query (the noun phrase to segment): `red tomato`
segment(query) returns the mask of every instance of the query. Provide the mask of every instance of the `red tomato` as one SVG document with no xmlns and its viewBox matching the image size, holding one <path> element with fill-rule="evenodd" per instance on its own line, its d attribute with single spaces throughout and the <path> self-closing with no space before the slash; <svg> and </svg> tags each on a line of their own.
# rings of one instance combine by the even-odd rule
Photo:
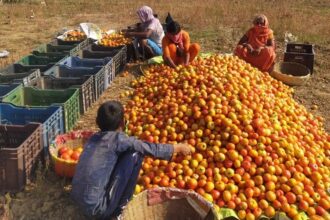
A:
<svg viewBox="0 0 330 220">
<path fill-rule="evenodd" d="M 74 151 L 71 155 L 71 159 L 77 161 L 78 161 L 81 153 L 77 151 Z"/>
<path fill-rule="evenodd" d="M 64 152 L 61 156 L 62 159 L 66 160 L 70 160 L 70 155 L 65 152 L 65 154 Z"/>
<path fill-rule="evenodd" d="M 68 150 L 68 148 L 64 146 L 60 148 L 59 147 L 58 154 L 59 152 L 59 156 L 60 156 Z"/>
</svg>

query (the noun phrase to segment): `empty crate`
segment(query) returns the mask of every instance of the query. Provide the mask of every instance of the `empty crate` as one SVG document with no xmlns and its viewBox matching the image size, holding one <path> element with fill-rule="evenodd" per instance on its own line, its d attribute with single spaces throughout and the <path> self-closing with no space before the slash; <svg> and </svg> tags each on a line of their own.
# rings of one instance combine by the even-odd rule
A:
<svg viewBox="0 0 330 220">
<path fill-rule="evenodd" d="M 46 75 L 50 75 L 56 77 L 78 77 L 91 76 L 92 74 L 94 81 L 94 100 L 97 100 L 100 95 L 104 92 L 105 88 L 105 81 L 106 73 L 105 68 L 101 66 L 91 67 L 81 67 L 71 68 L 64 65 L 56 65 L 44 73 Z"/>
<path fill-rule="evenodd" d="M 284 55 L 284 62 L 294 62 L 302 64 L 307 67 L 308 67 L 311 73 L 313 73 L 314 57 L 315 54 L 314 51 L 313 45 L 305 44 L 299 44 L 289 43 L 288 45 L 287 43 L 286 49 Z"/>
<path fill-rule="evenodd" d="M 9 103 L 0 103 L 0 120 L 1 118 L 0 124 L 5 125 L 25 125 L 31 122 L 37 122 L 42 124 L 43 143 L 43 147 L 47 155 L 48 152 L 48 147 L 58 134 L 64 133 L 64 124 L 63 111 L 61 106 L 39 107 L 27 107 L 15 106 Z"/>
<path fill-rule="evenodd" d="M 20 87 L 20 88 L 11 93 L 3 99 L 3 102 L 11 103 L 17 106 L 36 107 L 61 106 L 62 106 L 64 114 L 64 125 L 65 131 L 70 131 L 74 126 L 80 115 L 79 96 L 79 89 L 72 88 L 63 90 L 42 90 L 31 87 Z"/>
<path fill-rule="evenodd" d="M 122 47 L 117 49 L 101 50 L 100 47 L 95 47 L 93 44 L 85 49 L 81 50 L 79 55 L 83 58 L 94 58 L 98 59 L 107 57 L 111 57 L 113 61 L 115 70 L 114 70 L 117 75 L 125 66 L 127 62 L 127 47 L 125 46 Z"/>
<path fill-rule="evenodd" d="M 24 68 L 22 65 L 18 64 L 13 64 L 1 70 L 0 71 L 0 83 L 10 83 L 14 82 L 23 83 L 27 83 L 35 78 L 40 77 L 41 74 L 39 69 L 34 69 Z"/>
<path fill-rule="evenodd" d="M 18 83 L 14 83 L 10 84 L 0 84 L 0 100 L 1 102 L 5 99 L 13 94 L 17 94 L 15 93 L 20 90 L 22 87 L 22 85 Z"/>
<path fill-rule="evenodd" d="M 87 111 L 87 110 L 92 104 L 95 100 L 94 99 L 94 89 L 93 76 L 89 75 L 85 75 L 87 76 L 75 77 L 64 77 L 56 78 L 53 76 L 47 76 L 39 77 L 31 81 L 27 84 L 23 85 L 28 86 L 35 87 L 41 89 L 58 89 L 77 88 L 79 89 L 80 105 L 80 111 L 82 114 Z"/>
<path fill-rule="evenodd" d="M 37 123 L 30 123 L 26 125 L 0 125 L 0 192 L 11 191 L 17 191 L 22 190 L 27 181 L 31 180 L 31 175 L 34 169 L 41 151 L 43 147 L 42 128 L 41 124 Z"/>
<path fill-rule="evenodd" d="M 60 65 L 64 65 L 71 68 L 82 67 L 87 67 L 106 66 L 104 67 L 105 75 L 104 83 L 104 87 L 106 90 L 114 79 L 115 75 L 115 67 L 112 58 L 108 57 L 101 59 L 96 59 L 82 58 L 71 56 L 59 62 Z"/>
</svg>

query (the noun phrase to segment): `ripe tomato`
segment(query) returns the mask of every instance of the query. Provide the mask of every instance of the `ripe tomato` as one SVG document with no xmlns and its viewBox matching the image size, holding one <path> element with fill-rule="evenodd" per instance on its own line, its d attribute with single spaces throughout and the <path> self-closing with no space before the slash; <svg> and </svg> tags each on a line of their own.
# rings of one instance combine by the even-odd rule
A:
<svg viewBox="0 0 330 220">
<path fill-rule="evenodd" d="M 60 147 L 58 151 L 59 155 L 60 156 L 68 150 L 68 148 L 64 146 L 62 147 Z"/>
<path fill-rule="evenodd" d="M 75 161 L 78 161 L 80 157 L 81 153 L 77 151 L 73 151 L 73 153 L 71 155 L 71 159 Z"/>
<path fill-rule="evenodd" d="M 71 159 L 70 155 L 65 152 L 61 155 L 61 159 L 68 160 L 70 160 Z"/>
</svg>

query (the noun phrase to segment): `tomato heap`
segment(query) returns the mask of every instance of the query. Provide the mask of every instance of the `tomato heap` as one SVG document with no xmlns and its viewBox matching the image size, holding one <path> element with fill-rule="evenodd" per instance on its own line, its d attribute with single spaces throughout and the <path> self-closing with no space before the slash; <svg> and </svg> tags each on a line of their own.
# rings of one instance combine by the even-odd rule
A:
<svg viewBox="0 0 330 220">
<path fill-rule="evenodd" d="M 172 69 L 164 65 L 152 66 L 145 72 L 145 76 L 133 81 L 132 86 L 136 88 L 131 99 L 127 104 L 125 117 L 129 120 L 128 133 L 150 142 L 168 143 L 187 142 L 194 147 L 195 151 L 192 155 L 185 156 L 175 155 L 170 162 L 146 157 L 141 169 L 136 192 L 158 186 L 167 186 L 194 190 L 210 201 L 221 207 L 227 207 L 235 210 L 241 219 L 256 219 L 262 214 L 270 217 L 274 216 L 276 211 L 282 211 L 292 218 L 298 218 L 298 211 L 304 211 L 309 216 L 325 216 L 330 208 L 330 198 L 326 191 L 330 186 L 330 137 L 322 127 L 322 118 L 314 116 L 292 98 L 292 89 L 234 56 L 215 55 L 208 58 L 197 58 L 191 65 Z"/>
<path fill-rule="evenodd" d="M 127 38 L 121 33 L 112 33 L 110 34 L 105 34 L 99 42 L 100 45 L 107 47 L 115 47 L 127 45 L 131 43 L 133 39 Z"/>
<path fill-rule="evenodd" d="M 63 39 L 66 41 L 81 41 L 87 38 L 86 37 L 86 36 L 84 32 L 77 30 L 71 30 L 73 31 L 68 31 L 70 32 L 66 33 L 66 37 Z"/>
<path fill-rule="evenodd" d="M 74 149 L 73 149 L 69 147 L 63 146 L 58 149 L 58 157 L 64 160 L 69 161 L 73 161 L 78 162 L 81 154 L 83 150 L 83 148 L 82 147 L 78 147 Z"/>
</svg>

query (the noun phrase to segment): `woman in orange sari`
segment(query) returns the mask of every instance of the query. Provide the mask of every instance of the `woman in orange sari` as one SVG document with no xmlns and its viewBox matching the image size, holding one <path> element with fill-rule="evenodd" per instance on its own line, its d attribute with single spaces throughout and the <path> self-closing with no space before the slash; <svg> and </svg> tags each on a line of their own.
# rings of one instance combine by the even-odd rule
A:
<svg viewBox="0 0 330 220">
<path fill-rule="evenodd" d="M 191 44 L 189 35 L 186 31 L 182 30 L 179 24 L 175 21 L 171 21 L 166 28 L 167 32 L 162 40 L 163 55 L 164 63 L 170 67 L 174 68 L 178 65 L 187 65 L 196 57 L 200 50 L 200 46 L 196 43 Z"/>
<path fill-rule="evenodd" d="M 261 70 L 261 71 L 270 72 L 272 71 L 275 61 L 276 56 L 275 51 L 275 42 L 273 32 L 269 27 L 268 18 L 264 15 L 257 15 L 253 21 L 254 27 L 250 28 L 248 32 L 241 38 L 236 48 L 234 53 L 235 55 Z"/>
</svg>

